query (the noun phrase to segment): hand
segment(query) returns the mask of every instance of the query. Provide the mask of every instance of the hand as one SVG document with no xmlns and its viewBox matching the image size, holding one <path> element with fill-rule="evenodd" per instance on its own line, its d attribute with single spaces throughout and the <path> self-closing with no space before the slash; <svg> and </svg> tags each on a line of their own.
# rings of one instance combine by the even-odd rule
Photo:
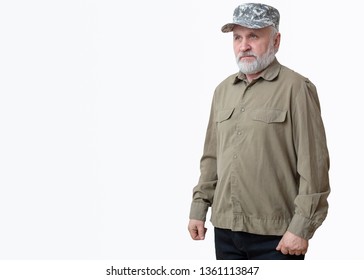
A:
<svg viewBox="0 0 364 280">
<path fill-rule="evenodd" d="M 284 254 L 297 255 L 302 255 L 306 254 L 308 247 L 308 240 L 302 238 L 292 233 L 287 231 L 283 236 L 278 245 L 276 248 L 276 250 L 280 251 Z"/>
<path fill-rule="evenodd" d="M 188 230 L 193 240 L 204 240 L 206 231 L 207 231 L 207 228 L 204 227 L 205 223 L 204 221 L 190 219 L 188 226 Z"/>
</svg>

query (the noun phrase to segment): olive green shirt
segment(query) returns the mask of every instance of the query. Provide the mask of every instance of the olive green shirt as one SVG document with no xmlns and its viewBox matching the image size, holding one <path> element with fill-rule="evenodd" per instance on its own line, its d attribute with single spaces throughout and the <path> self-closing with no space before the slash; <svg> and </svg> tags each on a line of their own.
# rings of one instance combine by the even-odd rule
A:
<svg viewBox="0 0 364 280">
<path fill-rule="evenodd" d="M 329 179 L 329 159 L 324 128 L 321 116 L 319 101 L 315 86 L 306 78 L 282 65 L 275 59 L 273 63 L 261 73 L 259 78 L 248 84 L 244 74 L 239 73 L 232 75 L 222 82 L 215 90 L 205 142 L 203 155 L 200 162 L 201 172 L 198 184 L 193 190 L 193 200 L 191 205 L 190 218 L 205 221 L 208 208 L 211 207 L 211 222 L 215 227 L 266 235 L 283 235 L 287 230 L 306 239 L 310 239 L 326 217 L 328 209 L 327 198 L 330 192 Z"/>
</svg>

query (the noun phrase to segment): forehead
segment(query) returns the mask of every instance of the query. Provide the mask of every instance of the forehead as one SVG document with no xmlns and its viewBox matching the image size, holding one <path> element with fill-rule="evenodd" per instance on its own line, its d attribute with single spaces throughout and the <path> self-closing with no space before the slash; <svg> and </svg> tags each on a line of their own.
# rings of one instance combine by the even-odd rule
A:
<svg viewBox="0 0 364 280">
<path fill-rule="evenodd" d="M 258 29 L 254 29 L 241 26 L 237 25 L 235 25 L 235 26 L 233 29 L 233 34 L 252 34 L 250 33 L 258 34 L 262 36 L 267 35 L 269 35 L 271 31 L 270 32 L 270 27 L 267 27 Z"/>
</svg>

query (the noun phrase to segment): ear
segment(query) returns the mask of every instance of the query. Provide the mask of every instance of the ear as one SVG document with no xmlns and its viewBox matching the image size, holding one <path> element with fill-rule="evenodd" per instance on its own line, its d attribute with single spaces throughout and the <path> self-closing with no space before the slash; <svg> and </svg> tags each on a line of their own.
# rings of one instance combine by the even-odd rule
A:
<svg viewBox="0 0 364 280">
<path fill-rule="evenodd" d="M 274 42 L 274 47 L 277 51 L 279 48 L 280 44 L 281 34 L 278 32 L 275 37 Z"/>
</svg>

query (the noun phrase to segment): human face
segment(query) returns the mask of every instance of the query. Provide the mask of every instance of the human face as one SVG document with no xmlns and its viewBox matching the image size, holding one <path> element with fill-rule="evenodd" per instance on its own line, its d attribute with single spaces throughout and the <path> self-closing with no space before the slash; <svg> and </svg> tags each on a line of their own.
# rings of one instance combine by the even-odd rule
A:
<svg viewBox="0 0 364 280">
<path fill-rule="evenodd" d="M 267 67 L 275 59 L 275 54 L 278 50 L 280 41 L 280 34 L 274 31 L 273 27 L 269 27 L 258 29 L 252 29 L 239 26 L 235 26 L 233 30 L 233 45 L 237 63 L 241 72 L 247 75 L 253 75 L 258 74 Z"/>
</svg>

